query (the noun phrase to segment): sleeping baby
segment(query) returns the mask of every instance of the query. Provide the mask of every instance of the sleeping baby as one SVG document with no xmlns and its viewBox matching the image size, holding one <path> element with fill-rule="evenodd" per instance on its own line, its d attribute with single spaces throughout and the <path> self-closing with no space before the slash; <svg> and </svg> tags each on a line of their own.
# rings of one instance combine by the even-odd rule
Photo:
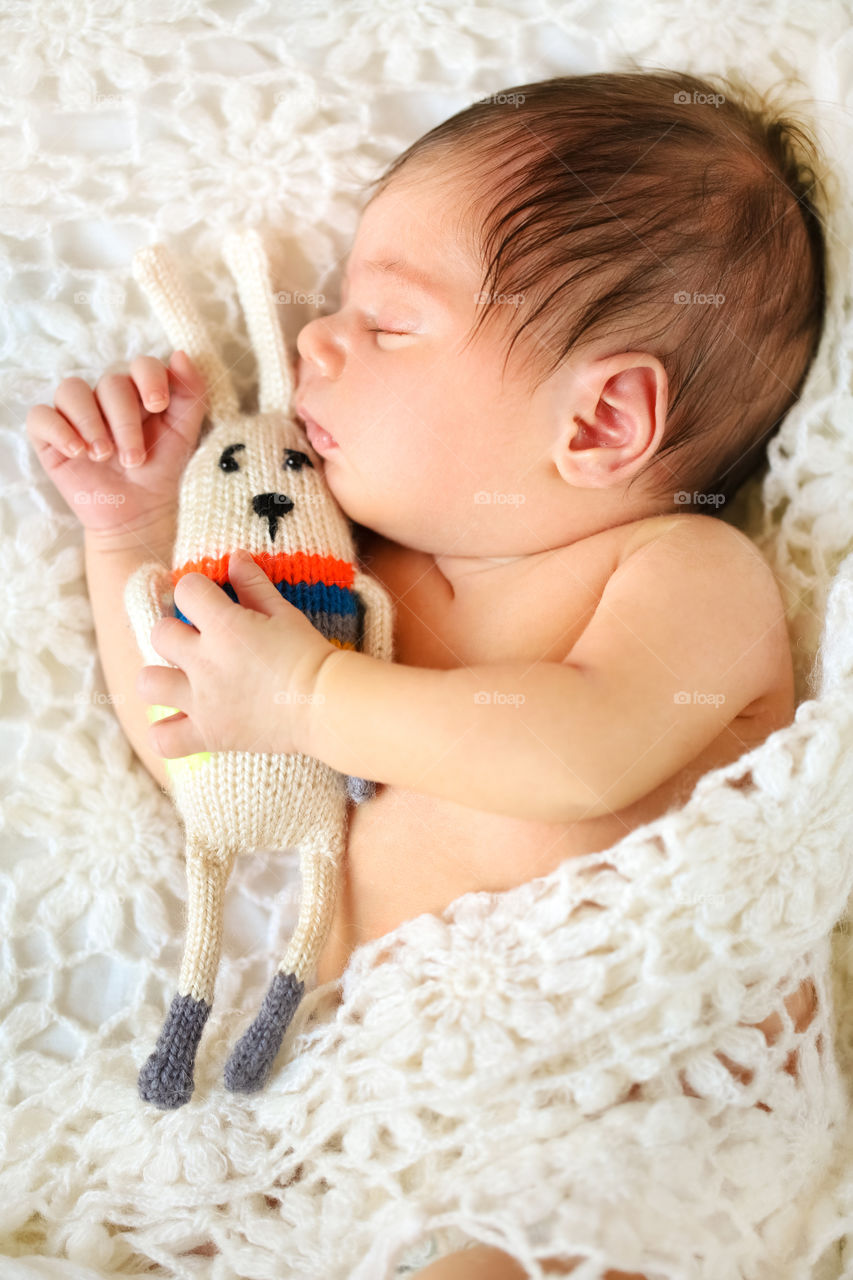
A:
<svg viewBox="0 0 853 1280">
<path fill-rule="evenodd" d="M 135 360 L 128 375 L 62 381 L 53 405 L 32 408 L 26 424 L 42 464 L 85 527 L 87 573 L 104 672 L 125 732 L 148 769 L 166 786 L 164 761 L 204 750 L 302 751 L 351 776 L 377 780 L 376 797 L 352 810 L 335 919 L 316 974 L 318 984 L 339 980 L 355 948 L 473 891 L 499 892 L 550 872 L 565 858 L 610 848 L 628 832 L 686 801 L 700 776 L 734 760 L 794 719 L 794 678 L 783 604 L 772 572 L 750 539 L 719 517 L 741 484 L 763 465 L 767 441 L 799 394 L 822 330 L 825 256 L 802 128 L 689 75 L 659 71 L 565 77 L 510 89 L 473 104 L 416 141 L 385 172 L 363 211 L 343 276 L 340 306 L 300 330 L 296 407 L 331 492 L 354 525 L 360 564 L 389 590 L 396 609 L 393 665 L 305 634 L 261 574 L 242 569 L 239 606 L 200 582 L 194 626 L 152 637 L 170 667 L 143 667 L 118 602 L 129 574 L 154 554 L 169 565 L 180 471 L 198 439 L 206 404 L 203 379 L 184 353 Z M 522 1275 L 508 1256 L 482 1246 L 432 1264 L 429 1277 Z M 814 1010 L 806 983 L 788 1005 L 799 1031 Z M 265 619 L 235 638 L 219 610 Z M 178 707 L 178 714 L 148 726 L 147 704 Z"/>
</svg>

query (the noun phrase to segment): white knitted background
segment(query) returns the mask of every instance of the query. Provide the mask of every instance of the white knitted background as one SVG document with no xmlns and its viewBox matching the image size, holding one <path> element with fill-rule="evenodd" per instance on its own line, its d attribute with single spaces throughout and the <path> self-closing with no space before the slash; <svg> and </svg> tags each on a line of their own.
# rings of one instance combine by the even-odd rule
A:
<svg viewBox="0 0 853 1280">
<path fill-rule="evenodd" d="M 606 1265 L 684 1280 L 824 1280 L 853 1276 L 853 1137 L 847 1115 L 853 1075 L 853 960 L 844 915 L 853 884 L 853 446 L 850 285 L 853 39 L 847 6 L 721 1 L 702 9 L 679 0 L 405 4 L 390 0 L 290 6 L 247 0 L 212 6 L 8 0 L 0 19 L 3 197 L 0 207 L 2 478 L 0 942 L 0 1275 L 11 1280 L 101 1280 L 104 1276 L 266 1280 L 382 1280 L 472 1239 L 501 1245 L 539 1278 L 538 1260 L 560 1251 L 587 1258 L 574 1280 L 598 1280 Z M 795 722 L 737 763 L 703 778 L 686 808 L 508 894 L 467 894 L 439 919 L 423 915 L 394 932 L 391 960 L 375 967 L 390 939 L 359 949 L 344 976 L 342 1005 L 329 987 L 306 995 L 265 1092 L 247 1099 L 223 1090 L 221 1065 L 260 999 L 294 918 L 298 876 L 293 849 L 244 858 L 232 875 L 216 1000 L 200 1053 L 193 1102 L 171 1114 L 141 1104 L 135 1082 L 173 990 L 183 939 L 183 842 L 170 804 L 133 755 L 110 706 L 95 648 L 79 524 L 43 475 L 24 434 L 25 411 L 73 373 L 92 381 L 146 351 L 167 358 L 170 347 L 130 273 L 137 247 L 162 239 L 183 259 L 185 277 L 250 408 L 255 375 L 242 315 L 219 249 L 227 231 L 256 224 L 266 239 L 278 288 L 337 301 L 338 267 L 357 225 L 360 184 L 430 126 L 487 92 L 552 75 L 624 68 L 627 53 L 644 64 L 749 75 L 762 87 L 798 71 L 835 178 L 829 247 L 831 293 L 825 340 L 804 397 L 771 446 L 771 472 L 734 513 L 776 570 L 788 604 L 800 702 Z M 740 1023 L 764 1019 L 808 973 L 816 983 L 819 1013 L 799 1040 L 799 1079 L 781 1070 L 797 1038 L 788 1022 L 774 1046 Z M 281 309 L 288 341 L 314 312 L 298 301 Z M 718 1053 L 753 1073 L 737 1080 Z"/>
</svg>

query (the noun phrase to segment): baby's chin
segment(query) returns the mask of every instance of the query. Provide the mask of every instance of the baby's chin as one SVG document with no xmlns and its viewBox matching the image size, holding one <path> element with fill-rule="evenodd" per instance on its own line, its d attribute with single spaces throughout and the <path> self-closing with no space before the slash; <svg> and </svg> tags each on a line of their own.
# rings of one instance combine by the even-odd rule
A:
<svg viewBox="0 0 853 1280">
<path fill-rule="evenodd" d="M 386 541 L 411 550 L 432 552 L 432 543 L 437 542 L 437 534 L 429 521 L 424 528 L 411 518 L 414 495 L 411 503 L 401 509 L 396 501 L 384 504 L 378 497 L 369 493 L 359 476 L 335 463 L 328 465 L 324 459 L 324 475 L 328 489 L 345 516 L 358 531 L 379 536 Z"/>
<path fill-rule="evenodd" d="M 321 459 L 322 473 L 329 491 L 345 516 L 350 522 L 363 528 L 367 531 L 376 532 L 373 522 L 373 516 L 363 494 L 360 495 L 352 483 L 348 484 L 336 465 L 329 466 L 326 459 Z"/>
</svg>

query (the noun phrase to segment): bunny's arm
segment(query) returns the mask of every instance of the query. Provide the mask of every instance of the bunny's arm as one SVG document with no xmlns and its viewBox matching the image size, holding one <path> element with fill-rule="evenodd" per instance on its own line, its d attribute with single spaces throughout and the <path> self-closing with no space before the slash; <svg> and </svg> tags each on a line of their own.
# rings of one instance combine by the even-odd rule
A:
<svg viewBox="0 0 853 1280">
<path fill-rule="evenodd" d="M 161 617 L 175 616 L 172 574 L 157 562 L 147 562 L 139 567 L 127 580 L 124 595 L 125 606 L 137 643 L 146 665 L 172 666 L 153 647 L 150 638 L 151 629 Z M 185 758 L 164 760 L 165 769 L 172 783 L 179 772 L 194 768 L 210 758 L 210 753 L 202 752 Z M 148 707 L 147 714 L 151 723 L 176 713 L 177 708 L 154 705 Z"/>
<path fill-rule="evenodd" d="M 150 635 L 152 628 L 161 617 L 174 616 L 174 599 L 171 573 L 157 562 L 145 562 L 127 580 L 124 592 L 124 605 L 132 626 L 138 647 L 146 665 L 168 665 L 151 644 Z"/>
<path fill-rule="evenodd" d="M 353 583 L 353 589 L 364 604 L 364 631 L 362 651 L 369 655 L 385 661 L 393 661 L 393 624 L 394 618 L 393 607 L 388 591 L 375 579 L 357 570 Z"/>
<path fill-rule="evenodd" d="M 353 589 L 360 599 L 364 607 L 362 651 L 370 656 L 391 662 L 393 651 L 393 606 L 389 595 L 377 580 L 357 570 L 353 583 Z M 374 782 L 359 777 L 347 776 L 347 795 L 357 805 L 374 797 L 376 788 Z"/>
</svg>

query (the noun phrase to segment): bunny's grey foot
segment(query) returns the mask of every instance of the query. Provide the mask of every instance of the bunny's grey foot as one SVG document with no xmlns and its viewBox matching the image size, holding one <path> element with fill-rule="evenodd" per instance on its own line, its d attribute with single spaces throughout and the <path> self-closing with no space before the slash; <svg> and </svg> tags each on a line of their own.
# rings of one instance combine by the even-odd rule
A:
<svg viewBox="0 0 853 1280">
<path fill-rule="evenodd" d="M 261 1089 L 266 1082 L 285 1033 L 304 992 L 304 983 L 294 975 L 277 972 L 254 1022 L 235 1046 L 226 1064 L 224 1076 L 226 1087 L 233 1092 L 251 1093 Z"/>
<path fill-rule="evenodd" d="M 154 1051 L 143 1066 L 138 1078 L 138 1087 L 141 1098 L 163 1110 L 176 1109 L 188 1101 L 194 1089 L 193 1070 L 196 1053 L 203 1029 L 210 1012 L 210 1006 L 187 995 L 178 994 L 174 998 Z"/>
</svg>

